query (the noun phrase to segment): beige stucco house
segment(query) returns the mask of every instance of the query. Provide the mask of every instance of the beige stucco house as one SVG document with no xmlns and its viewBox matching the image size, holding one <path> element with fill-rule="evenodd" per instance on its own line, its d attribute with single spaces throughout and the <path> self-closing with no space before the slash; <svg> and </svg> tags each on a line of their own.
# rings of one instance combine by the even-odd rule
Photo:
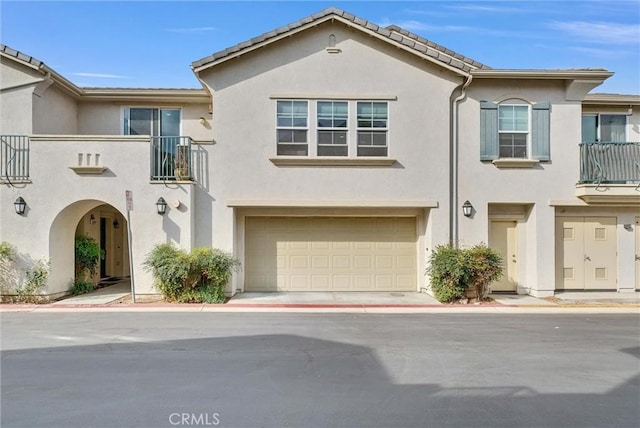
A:
<svg viewBox="0 0 640 428">
<path fill-rule="evenodd" d="M 194 62 L 191 66 L 204 89 L 149 89 L 79 88 L 38 60 L 3 45 L 1 53 L 0 241 L 7 241 L 32 258 L 49 260 L 52 267 L 46 294 L 54 297 L 65 293 L 73 276 L 73 239 L 76 234 L 88 234 L 100 241 L 107 255 L 100 272 L 105 276 L 134 276 L 136 294 L 155 294 L 151 276 L 141 268 L 143 259 L 155 244 L 169 241 L 185 248 L 212 246 L 232 252 L 244 265 L 228 286 L 228 294 L 246 291 L 429 291 L 425 270 L 434 247 L 449 243 L 464 246 L 485 242 L 505 255 L 505 278 L 492 289 L 547 297 L 562 289 L 632 291 L 640 287 L 640 95 L 589 94 L 614 73 L 600 69 L 539 70 L 493 69 L 397 27 L 381 27 L 333 7 Z M 27 203 L 25 213 L 17 214 L 13 205 L 21 198 Z M 161 197 L 167 204 L 166 213 L 159 216 L 156 204 Z"/>
</svg>

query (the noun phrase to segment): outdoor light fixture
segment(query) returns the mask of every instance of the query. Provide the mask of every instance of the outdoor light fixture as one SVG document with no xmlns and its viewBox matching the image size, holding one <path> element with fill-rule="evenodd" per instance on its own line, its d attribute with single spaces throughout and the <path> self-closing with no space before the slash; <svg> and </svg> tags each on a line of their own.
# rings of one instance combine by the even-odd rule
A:
<svg viewBox="0 0 640 428">
<path fill-rule="evenodd" d="M 120 225 L 117 219 L 116 218 L 113 222 L 113 225 L 114 229 L 119 229 Z"/>
<path fill-rule="evenodd" d="M 89 219 L 89 223 L 91 224 L 95 224 L 96 222 L 95 216 L 92 214 L 91 214 Z"/>
<path fill-rule="evenodd" d="M 166 212 L 167 204 L 164 198 L 162 197 L 160 197 L 156 203 L 157 211 L 158 214 L 160 215 L 164 215 Z"/>
<path fill-rule="evenodd" d="M 466 217 L 470 217 L 472 215 L 473 207 L 471 203 L 467 200 L 466 200 L 462 206 L 463 215 Z"/>
<path fill-rule="evenodd" d="M 25 211 L 26 207 L 26 203 L 24 199 L 22 197 L 18 197 L 14 202 L 14 206 L 15 210 L 18 215 L 23 215 Z"/>
</svg>

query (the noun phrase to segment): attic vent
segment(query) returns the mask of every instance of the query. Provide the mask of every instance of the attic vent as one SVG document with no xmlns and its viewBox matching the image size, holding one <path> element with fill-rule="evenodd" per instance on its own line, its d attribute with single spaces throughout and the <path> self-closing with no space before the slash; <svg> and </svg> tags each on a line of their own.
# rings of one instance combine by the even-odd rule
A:
<svg viewBox="0 0 640 428">
<path fill-rule="evenodd" d="M 334 34 L 330 34 L 329 37 L 328 46 L 326 49 L 327 52 L 333 54 L 342 52 L 341 51 L 341 49 L 335 47 L 336 42 L 336 38 Z"/>
</svg>

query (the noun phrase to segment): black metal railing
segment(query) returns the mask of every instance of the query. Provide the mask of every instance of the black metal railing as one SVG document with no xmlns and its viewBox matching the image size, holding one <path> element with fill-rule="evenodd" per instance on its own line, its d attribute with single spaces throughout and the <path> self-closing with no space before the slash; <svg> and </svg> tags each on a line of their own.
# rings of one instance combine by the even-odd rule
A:
<svg viewBox="0 0 640 428">
<path fill-rule="evenodd" d="M 0 179 L 9 180 L 29 180 L 30 155 L 30 140 L 28 136 L 20 135 L 0 135 Z"/>
<path fill-rule="evenodd" d="M 192 180 L 191 155 L 191 145 L 192 141 L 190 137 L 182 136 L 166 137 L 168 136 L 162 136 L 158 137 L 151 137 L 151 180 L 157 181 L 162 180 Z"/>
<path fill-rule="evenodd" d="M 633 184 L 640 183 L 640 143 L 636 142 L 594 142 L 580 144 L 580 183 L 592 183 L 596 184 L 609 183 Z"/>
</svg>

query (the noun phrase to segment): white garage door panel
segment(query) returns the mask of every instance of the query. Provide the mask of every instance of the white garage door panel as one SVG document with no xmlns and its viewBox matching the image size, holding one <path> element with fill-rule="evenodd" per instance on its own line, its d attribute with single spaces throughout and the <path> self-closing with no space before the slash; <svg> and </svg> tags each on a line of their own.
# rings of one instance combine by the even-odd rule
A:
<svg viewBox="0 0 640 428">
<path fill-rule="evenodd" d="M 245 291 L 416 291 L 416 218 L 395 218 L 297 217 L 247 217 L 245 227 Z"/>
</svg>

